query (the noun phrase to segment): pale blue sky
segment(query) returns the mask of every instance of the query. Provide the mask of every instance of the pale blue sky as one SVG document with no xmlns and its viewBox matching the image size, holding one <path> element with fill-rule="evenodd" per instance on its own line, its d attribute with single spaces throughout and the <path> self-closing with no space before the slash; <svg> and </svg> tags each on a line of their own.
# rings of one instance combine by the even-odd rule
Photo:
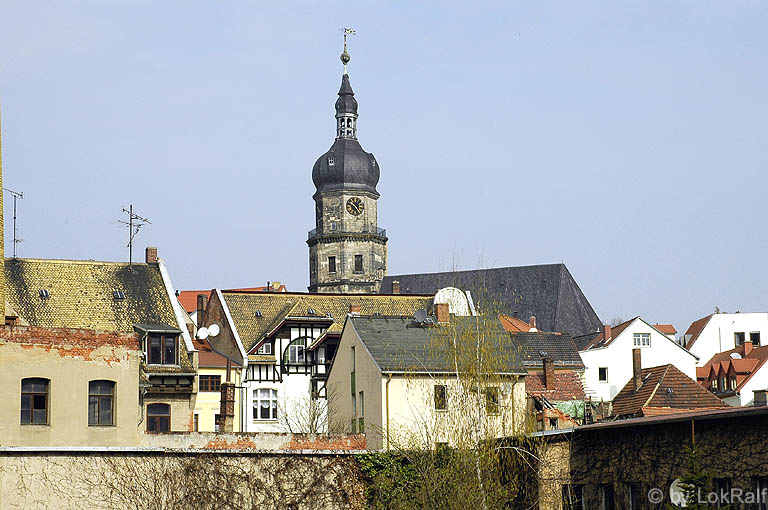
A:
<svg viewBox="0 0 768 510">
<path fill-rule="evenodd" d="M 282 279 L 291 290 L 306 290 L 308 278 L 307 230 L 314 227 L 312 164 L 334 141 L 333 107 L 341 76 L 341 26 L 352 26 L 350 77 L 360 105 L 359 140 L 381 163 L 379 224 L 389 232 L 389 274 L 463 268 L 565 262 L 602 319 L 640 315 L 650 321 L 673 322 L 679 331 L 717 306 L 724 310 L 765 311 L 768 282 L 765 204 L 768 120 L 768 2 L 441 2 L 439 8 L 420 2 L 75 1 L 57 2 L 4 0 L 0 5 L 0 92 L 5 186 L 26 193 L 20 205 L 20 257 L 127 259 L 126 232 L 115 224 L 122 206 L 132 204 L 153 223 L 138 235 L 139 258 L 145 245 L 157 245 L 178 288 L 238 287 Z M 10 240 L 11 198 L 6 194 L 6 239 Z"/>
</svg>

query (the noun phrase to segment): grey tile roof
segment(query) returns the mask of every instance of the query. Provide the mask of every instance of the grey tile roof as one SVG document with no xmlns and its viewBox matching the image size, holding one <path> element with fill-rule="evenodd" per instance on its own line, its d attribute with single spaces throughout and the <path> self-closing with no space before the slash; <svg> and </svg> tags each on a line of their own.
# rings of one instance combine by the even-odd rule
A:
<svg viewBox="0 0 768 510">
<path fill-rule="evenodd" d="M 533 367 L 542 366 L 542 358 L 541 353 L 546 352 L 548 356 L 552 358 L 555 366 L 569 367 L 574 368 L 583 368 L 584 365 L 577 348 L 572 338 L 566 334 L 542 333 L 520 332 L 522 333 L 509 334 L 516 337 L 521 347 L 521 356 L 526 367 Z"/>
<path fill-rule="evenodd" d="M 456 369 L 452 362 L 453 356 L 446 335 L 456 332 L 458 338 L 476 338 L 470 334 L 475 324 L 475 317 L 451 317 L 451 324 L 427 327 L 416 324 L 412 318 L 394 317 L 350 317 L 349 319 L 363 344 L 383 372 L 451 372 Z M 486 336 L 491 347 L 486 352 L 498 353 L 495 359 L 502 361 L 495 372 L 500 373 L 523 375 L 527 373 L 518 352 L 521 348 L 516 340 L 511 341 L 497 320 L 488 323 L 494 324 L 492 331 L 481 325 L 483 331 L 491 331 Z"/>
<path fill-rule="evenodd" d="M 601 321 L 564 264 L 549 264 L 449 272 L 386 276 L 382 282 L 381 293 L 390 293 L 393 280 L 399 281 L 401 294 L 434 294 L 438 289 L 451 286 L 470 291 L 476 304 L 486 313 L 499 312 L 527 321 L 531 315 L 536 317 L 538 329 L 580 335 L 597 331 L 601 328 Z"/>
</svg>

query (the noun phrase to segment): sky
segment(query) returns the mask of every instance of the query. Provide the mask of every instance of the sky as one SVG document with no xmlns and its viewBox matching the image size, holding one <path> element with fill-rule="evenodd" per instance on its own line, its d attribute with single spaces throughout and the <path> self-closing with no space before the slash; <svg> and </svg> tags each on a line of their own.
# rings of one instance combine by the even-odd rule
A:
<svg viewBox="0 0 768 510">
<path fill-rule="evenodd" d="M 283 281 L 290 290 L 305 291 L 308 284 L 307 231 L 315 227 L 311 168 L 335 138 L 334 104 L 341 79 L 341 27 L 351 27 L 349 75 L 359 103 L 358 139 L 380 164 L 379 226 L 388 229 L 389 274 L 398 274 L 564 262 L 603 321 L 641 316 L 649 322 L 673 323 L 681 334 L 692 321 L 714 311 L 765 311 L 768 284 L 765 198 L 768 137 L 768 3 L 755 1 L 581 2 L 314 2 L 82 0 L 52 1 L 3 0 L 0 4 L 0 92 L 4 185 L 25 195 L 18 203 L 18 256 L 127 261 L 127 229 L 117 222 L 128 204 L 152 222 L 137 234 L 134 258 L 143 259 L 144 246 L 157 246 L 177 289 L 233 288 Z M 12 255 L 11 196 L 5 192 L 5 253 Z"/>
</svg>

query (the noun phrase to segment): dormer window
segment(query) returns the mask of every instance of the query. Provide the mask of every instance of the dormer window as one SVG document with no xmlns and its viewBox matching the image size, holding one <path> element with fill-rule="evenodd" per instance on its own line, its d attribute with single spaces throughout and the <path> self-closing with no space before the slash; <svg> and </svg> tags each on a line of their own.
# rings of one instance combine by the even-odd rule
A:
<svg viewBox="0 0 768 510">
<path fill-rule="evenodd" d="M 124 291 L 120 290 L 114 290 L 113 293 L 113 299 L 116 300 L 122 300 L 126 299 L 126 295 Z"/>
<path fill-rule="evenodd" d="M 178 335 L 168 335 L 152 334 L 148 336 L 147 345 L 147 356 L 148 364 L 153 365 L 174 365 L 178 364 L 177 357 L 178 351 L 177 347 L 178 341 Z"/>
<path fill-rule="evenodd" d="M 271 355 L 272 353 L 272 344 L 267 342 L 260 346 L 257 352 L 258 354 L 263 355 Z"/>
<path fill-rule="evenodd" d="M 328 165 L 331 166 L 335 165 L 335 158 L 332 154 L 331 156 L 328 156 Z"/>
<path fill-rule="evenodd" d="M 48 289 L 40 289 L 39 292 L 39 297 L 42 299 L 48 299 L 50 296 Z"/>
</svg>

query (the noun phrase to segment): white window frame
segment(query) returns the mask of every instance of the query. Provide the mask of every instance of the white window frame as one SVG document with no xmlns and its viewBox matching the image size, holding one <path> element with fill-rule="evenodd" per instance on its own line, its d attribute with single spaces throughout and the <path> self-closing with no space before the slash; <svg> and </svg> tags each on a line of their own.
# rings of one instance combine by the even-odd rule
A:
<svg viewBox="0 0 768 510">
<path fill-rule="evenodd" d="M 272 345 L 270 342 L 266 342 L 260 346 L 257 352 L 257 354 L 264 355 L 269 355 L 273 354 L 272 349 Z"/>
<path fill-rule="evenodd" d="M 253 391 L 253 421 L 258 422 L 277 421 L 278 391 L 276 388 L 255 388 Z M 261 410 L 263 402 L 269 404 L 270 413 L 270 417 L 266 418 L 261 418 Z"/>
<path fill-rule="evenodd" d="M 633 333 L 633 343 L 634 347 L 651 347 L 651 333 Z"/>
<path fill-rule="evenodd" d="M 289 353 L 288 360 L 289 364 L 294 365 L 304 364 L 306 357 L 306 346 L 299 344 L 289 345 Z"/>
</svg>

